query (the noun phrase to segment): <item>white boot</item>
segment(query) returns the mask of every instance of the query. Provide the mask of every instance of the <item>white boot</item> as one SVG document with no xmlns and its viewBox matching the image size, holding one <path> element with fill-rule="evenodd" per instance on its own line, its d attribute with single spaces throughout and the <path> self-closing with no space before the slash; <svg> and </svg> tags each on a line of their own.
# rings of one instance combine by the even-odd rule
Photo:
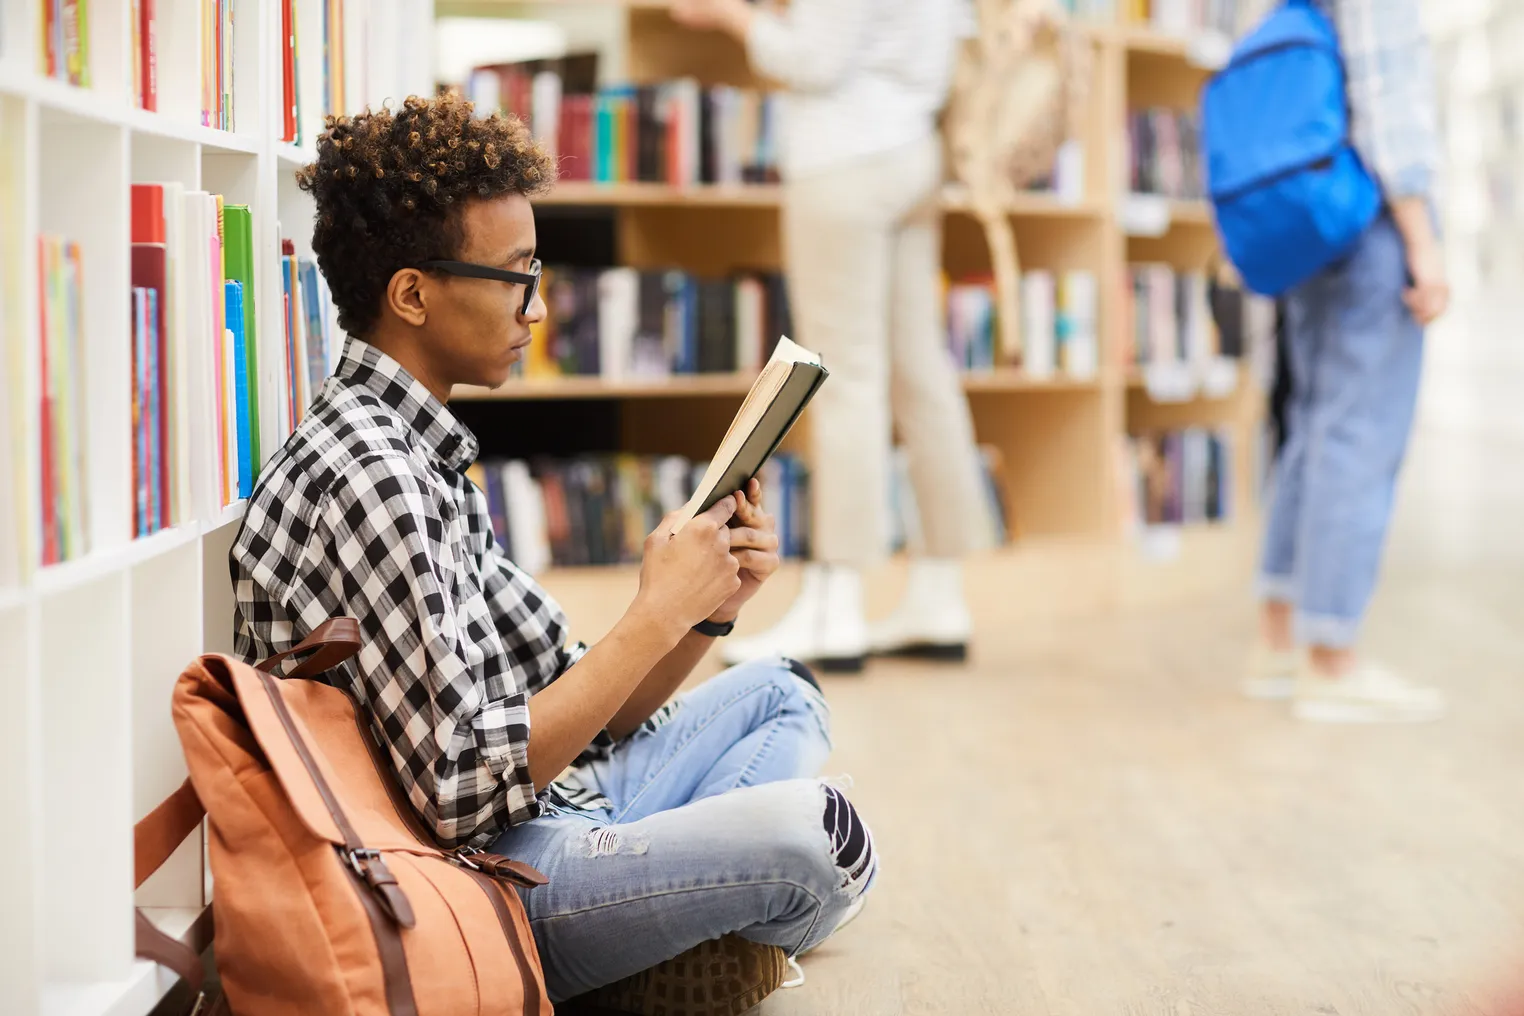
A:
<svg viewBox="0 0 1524 1016">
<path fill-rule="evenodd" d="M 725 640 L 721 656 L 727 664 L 733 665 L 773 656 L 784 656 L 818 664 L 822 670 L 854 672 L 862 669 L 867 645 L 867 628 L 864 614 L 862 577 L 855 568 L 814 563 L 805 567 L 798 596 L 784 616 L 769 630 L 748 638 Z"/>
<path fill-rule="evenodd" d="M 905 592 L 893 613 L 869 626 L 869 651 L 876 654 L 897 654 L 958 661 L 965 659 L 972 630 L 972 621 L 963 593 L 961 563 L 955 559 L 911 558 Z"/>
</svg>

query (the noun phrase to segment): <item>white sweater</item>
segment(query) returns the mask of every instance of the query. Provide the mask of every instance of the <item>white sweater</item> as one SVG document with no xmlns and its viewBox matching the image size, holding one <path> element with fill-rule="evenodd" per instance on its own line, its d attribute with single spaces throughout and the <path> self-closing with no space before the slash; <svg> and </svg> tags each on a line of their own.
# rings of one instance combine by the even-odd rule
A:
<svg viewBox="0 0 1524 1016">
<path fill-rule="evenodd" d="M 814 173 L 840 163 L 909 145 L 930 135 L 948 94 L 957 40 L 971 29 L 971 14 L 966 0 L 792 0 L 785 10 L 758 10 L 746 42 L 752 69 L 788 88 L 782 99 L 781 173 L 790 179 Z"/>
</svg>

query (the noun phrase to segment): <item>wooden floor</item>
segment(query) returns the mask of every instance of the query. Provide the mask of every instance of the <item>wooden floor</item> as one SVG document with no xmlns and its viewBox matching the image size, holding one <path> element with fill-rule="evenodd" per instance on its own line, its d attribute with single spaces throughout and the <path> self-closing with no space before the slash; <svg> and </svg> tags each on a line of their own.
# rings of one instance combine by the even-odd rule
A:
<svg viewBox="0 0 1524 1016">
<path fill-rule="evenodd" d="M 855 776 L 854 800 L 873 827 L 885 868 L 862 919 L 806 960 L 807 984 L 764 1002 L 763 1015 L 924 1013 L 1149 1014 L 1454 1014 L 1524 1012 L 1524 417 L 1515 410 L 1524 354 L 1495 348 L 1517 368 L 1503 385 L 1495 357 L 1466 345 L 1433 345 L 1428 386 L 1383 585 L 1367 630 L 1371 653 L 1450 692 L 1452 716 L 1420 728 L 1333 728 L 1298 725 L 1279 706 L 1240 699 L 1234 685 L 1254 616 L 1246 592 L 1182 607 L 1065 621 L 1025 621 L 987 600 L 980 608 L 976 657 L 968 667 L 876 665 L 863 677 L 829 680 L 838 748 L 830 769 Z M 613 607 L 628 589 L 568 590 L 585 610 Z M 1490 391 L 1500 412 L 1489 416 L 1476 408 Z"/>
</svg>

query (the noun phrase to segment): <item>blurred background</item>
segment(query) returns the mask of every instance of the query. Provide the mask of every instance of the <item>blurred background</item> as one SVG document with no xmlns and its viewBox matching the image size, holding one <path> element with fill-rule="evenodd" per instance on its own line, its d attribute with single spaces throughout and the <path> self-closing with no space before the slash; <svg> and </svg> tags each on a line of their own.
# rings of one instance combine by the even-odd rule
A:
<svg viewBox="0 0 1524 1016">
<path fill-rule="evenodd" d="M 1076 0 L 1052 10 L 1085 57 L 1074 120 L 1042 172 L 999 200 L 1019 261 L 1016 320 L 1003 319 L 987 223 L 953 169 L 938 193 L 945 344 L 970 407 L 981 475 L 980 537 L 994 548 L 964 562 L 963 587 L 974 627 L 962 663 L 881 660 L 829 681 L 840 770 L 881 843 L 882 884 L 860 922 L 809 959 L 807 985 L 768 998 L 764 1013 L 1504 1013 L 1524 982 L 1524 798 L 1513 775 L 1524 753 L 1524 207 L 1524 2 L 1428 0 L 1443 167 L 1437 203 L 1453 305 L 1428 331 L 1419 412 L 1362 649 L 1449 696 L 1449 715 L 1428 726 L 1313 727 L 1238 692 L 1256 626 L 1252 585 L 1275 446 L 1276 308 L 1242 289 L 1221 256 L 1200 169 L 1199 91 L 1266 7 L 1250 0 Z M 255 470 L 289 435 L 343 343 L 310 246 L 312 206 L 293 174 L 313 158 L 324 115 L 449 88 L 524 118 L 557 158 L 562 180 L 535 204 L 549 315 L 519 375 L 498 391 L 459 390 L 453 404 L 483 443 L 472 477 L 487 491 L 499 539 L 568 609 L 577 638 L 597 639 L 634 593 L 642 538 L 664 510 L 685 500 L 778 334 L 795 334 L 780 224 L 779 101 L 730 36 L 680 25 L 664 0 L 269 0 L 4 0 L 0 10 L 0 478 L 0 638 L 8 647 L 0 737 L 4 808 L 21 829 L 0 851 L 0 1011 L 92 1014 L 149 1012 L 169 986 L 131 953 L 131 903 L 178 932 L 196 929 L 211 895 L 198 843 L 134 894 L 128 829 L 184 778 L 166 703 L 175 674 L 197 652 L 231 650 L 226 554 L 242 516 L 241 462 Z M 813 547 L 808 415 L 764 474 L 789 562 L 741 618 L 740 635 L 766 631 L 793 603 Z M 886 491 L 893 556 L 865 576 L 867 615 L 891 609 L 927 534 L 904 452 L 895 451 Z M 142 274 L 133 246 L 215 239 L 226 267 L 190 274 L 163 335 L 149 327 L 165 277 Z M 246 333 L 201 296 L 233 280 L 248 303 Z M 139 234 L 142 201 L 167 209 L 169 240 Z"/>
</svg>

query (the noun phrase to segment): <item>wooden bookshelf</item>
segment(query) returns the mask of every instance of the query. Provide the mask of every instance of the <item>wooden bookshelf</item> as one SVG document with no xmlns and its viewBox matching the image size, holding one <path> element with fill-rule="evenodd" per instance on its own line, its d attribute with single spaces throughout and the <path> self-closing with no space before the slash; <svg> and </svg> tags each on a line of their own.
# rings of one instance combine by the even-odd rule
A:
<svg viewBox="0 0 1524 1016">
<path fill-rule="evenodd" d="M 750 388 L 755 376 L 748 373 L 676 375 L 657 377 L 607 378 L 597 376 L 568 376 L 513 380 L 498 389 L 459 387 L 452 392 L 452 400 L 483 401 L 532 400 L 645 399 L 696 397 L 743 397 Z M 1020 391 L 1078 391 L 1099 389 L 1099 379 L 1075 379 L 1060 375 L 1045 378 L 1033 377 L 1017 368 L 998 368 L 990 371 L 965 373 L 962 378 L 965 390 L 971 392 Z"/>
<path fill-rule="evenodd" d="M 1125 193 L 1116 188 L 1126 178 L 1125 121 L 1129 109 L 1156 106 L 1190 109 L 1207 77 L 1227 59 L 1226 37 L 1204 32 L 1182 37 L 1135 24 L 1082 23 L 1094 51 L 1094 80 L 1080 140 L 1085 152 L 1082 191 L 1066 200 L 1045 192 L 1021 193 L 1009 208 L 1023 269 L 1091 270 L 1099 283 L 1100 372 L 1095 379 L 1034 378 L 1015 368 L 964 377 L 979 441 L 999 447 L 1005 464 L 1009 530 L 1025 537 L 1097 540 L 1131 554 L 1119 513 L 1116 458 L 1119 437 L 1155 421 L 1140 405 L 1149 399 L 1141 374 L 1123 364 L 1127 264 L 1152 260 L 1195 271 L 1212 263 L 1218 243 L 1207 203 Z M 707 275 L 782 268 L 778 216 L 781 188 L 761 185 L 669 187 L 663 184 L 566 182 L 535 201 L 542 207 L 602 209 L 614 217 L 615 263 L 645 269 L 676 267 Z M 621 418 L 640 451 L 680 451 L 661 444 L 660 435 L 698 454 L 720 438 L 727 418 L 722 404 L 745 393 L 748 377 L 718 376 L 629 379 L 576 377 L 514 381 L 495 392 L 457 393 L 457 397 L 483 401 L 608 399 L 622 404 Z M 628 80 L 645 83 L 692 75 L 702 83 L 768 88 L 752 76 L 734 39 L 680 27 L 668 16 L 665 0 L 564 0 L 536 7 L 536 17 L 554 17 L 558 6 L 602 6 L 625 25 L 612 35 L 624 41 L 622 65 Z M 988 247 L 963 189 L 950 183 L 942 192 L 944 268 L 952 279 L 989 272 Z M 1194 413 L 1202 424 L 1222 420 L 1213 400 L 1195 399 L 1167 408 L 1166 419 Z M 494 8 L 486 0 L 439 0 L 441 14 L 482 15 Z M 559 226 L 554 216 L 541 219 L 542 244 Z M 663 417 L 685 413 L 684 426 L 670 425 Z"/>
<path fill-rule="evenodd" d="M 279 388 L 263 371 L 281 371 L 279 241 L 285 235 L 310 254 L 312 203 L 296 186 L 291 170 L 313 158 L 312 136 L 321 126 L 322 4 L 297 0 L 303 39 L 302 98 L 306 145 L 279 144 L 279 6 L 250 0 L 234 0 L 235 133 L 200 123 L 201 5 L 190 0 L 157 0 L 159 110 L 135 108 L 131 79 L 130 0 L 90 0 L 87 26 L 92 84 L 80 88 L 42 75 L 39 50 L 41 2 L 18 0 L 0 6 L 0 234 L 0 384 L 15 415 L 0 416 L 0 438 L 22 456 L 18 473 L 0 479 L 6 499 L 22 488 L 0 525 L 34 526 L 40 494 L 37 234 L 57 234 L 79 243 L 83 258 L 84 433 L 89 552 L 45 568 L 29 557 L 18 583 L 0 585 L 0 644 L 6 645 L 6 708 L 0 720 L 1 807 L 13 830 L 0 846 L 0 1010 L 8 1016 L 144 1016 L 174 983 L 173 975 L 133 957 L 133 905 L 142 904 L 161 927 L 178 936 L 205 927 L 206 875 L 197 836 L 136 894 L 133 889 L 132 825 L 179 785 L 186 773 L 169 712 L 170 689 L 186 663 L 199 652 L 232 650 L 232 597 L 226 563 L 244 503 L 187 512 L 173 527 L 134 540 L 130 506 L 130 184 L 176 181 L 186 189 L 215 192 L 253 209 L 262 421 Z M 428 37 L 432 2 L 347 0 L 352 47 Z M 344 77 L 351 107 L 433 90 L 431 69 L 352 60 Z M 274 455 L 284 434 L 262 431 L 263 456 Z"/>
</svg>

